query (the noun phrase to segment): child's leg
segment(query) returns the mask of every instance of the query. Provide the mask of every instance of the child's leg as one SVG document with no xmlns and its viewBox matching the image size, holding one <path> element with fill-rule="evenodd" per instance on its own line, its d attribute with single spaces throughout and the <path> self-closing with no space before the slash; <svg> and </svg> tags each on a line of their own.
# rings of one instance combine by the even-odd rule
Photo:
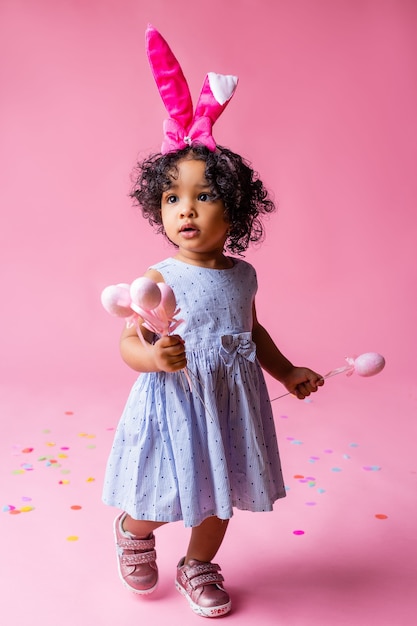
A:
<svg viewBox="0 0 417 626">
<path fill-rule="evenodd" d="M 157 528 L 165 524 L 167 522 L 158 522 L 142 520 L 136 520 L 127 514 L 126 515 L 122 523 L 123 530 L 130 533 L 134 535 L 138 538 L 146 538 Z"/>
<path fill-rule="evenodd" d="M 213 516 L 204 520 L 199 526 L 193 527 L 186 557 L 179 562 L 177 570 L 176 588 L 185 596 L 194 612 L 205 617 L 216 617 L 227 614 L 231 608 L 231 600 L 223 585 L 223 578 L 218 565 L 211 562 L 216 555 L 224 538 L 228 525 L 228 520 L 222 520 Z"/>
<path fill-rule="evenodd" d="M 223 541 L 228 525 L 229 520 L 222 520 L 215 516 L 212 516 L 204 520 L 199 526 L 193 527 L 191 536 L 185 560 L 186 563 L 193 559 L 205 562 L 211 562 L 217 553 Z"/>
<path fill-rule="evenodd" d="M 155 539 L 153 531 L 163 523 L 148 521 L 138 521 L 123 513 L 114 520 L 114 532 L 116 543 L 119 575 L 124 584 L 132 591 L 139 594 L 148 594 L 155 590 L 158 582 L 158 570 L 156 562 Z"/>
</svg>

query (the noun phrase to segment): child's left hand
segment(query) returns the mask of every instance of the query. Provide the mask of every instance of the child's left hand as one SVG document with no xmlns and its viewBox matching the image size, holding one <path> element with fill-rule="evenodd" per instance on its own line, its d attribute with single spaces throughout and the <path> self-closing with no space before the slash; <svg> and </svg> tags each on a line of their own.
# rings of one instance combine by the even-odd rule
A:
<svg viewBox="0 0 417 626">
<path fill-rule="evenodd" d="M 318 388 L 324 384 L 324 380 L 322 376 L 308 368 L 300 367 L 293 367 L 286 376 L 284 380 L 281 381 L 289 392 L 301 400 L 318 390 Z"/>
</svg>

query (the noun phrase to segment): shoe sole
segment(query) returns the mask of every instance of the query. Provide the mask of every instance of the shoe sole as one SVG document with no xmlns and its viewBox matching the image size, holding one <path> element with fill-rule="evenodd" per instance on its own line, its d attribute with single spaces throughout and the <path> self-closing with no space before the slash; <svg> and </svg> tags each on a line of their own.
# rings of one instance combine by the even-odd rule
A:
<svg viewBox="0 0 417 626">
<path fill-rule="evenodd" d="M 175 584 L 176 588 L 187 600 L 192 610 L 197 614 L 201 616 L 211 618 L 220 617 L 230 612 L 231 608 L 231 601 L 223 605 L 215 607 L 202 607 L 194 602 L 183 587 L 175 579 Z"/>
<path fill-rule="evenodd" d="M 148 595 L 152 593 L 156 590 L 159 581 L 157 581 L 154 586 L 148 589 L 139 590 L 129 585 L 123 576 L 121 571 L 119 558 L 116 553 L 117 565 L 117 569 L 119 577 L 121 581 L 125 588 L 134 593 L 138 595 Z M 117 538 L 116 525 L 119 521 L 120 517 L 117 517 L 114 522 L 113 527 L 113 532 L 116 545 L 117 547 Z"/>
</svg>

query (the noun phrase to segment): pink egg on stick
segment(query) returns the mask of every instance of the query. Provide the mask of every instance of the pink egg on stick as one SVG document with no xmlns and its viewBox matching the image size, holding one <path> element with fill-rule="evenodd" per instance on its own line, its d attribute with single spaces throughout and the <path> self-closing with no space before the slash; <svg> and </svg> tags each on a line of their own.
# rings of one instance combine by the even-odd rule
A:
<svg viewBox="0 0 417 626">
<path fill-rule="evenodd" d="M 370 377 L 375 375 L 382 371 L 385 366 L 385 359 L 381 354 L 374 352 L 367 352 L 369 353 L 364 353 L 357 357 L 346 357 L 346 365 L 328 372 L 323 378 L 324 379 L 343 373 L 350 377 L 354 372 L 363 377 Z M 271 402 L 291 394 L 290 391 L 270 400 Z"/>
<path fill-rule="evenodd" d="M 115 285 L 111 285 L 102 290 L 101 297 L 101 302 L 105 310 L 112 315 L 122 317 L 128 317 L 132 315 L 132 310 L 130 306 L 131 302 L 130 291 L 129 293 L 130 285 L 123 283 Z"/>
<path fill-rule="evenodd" d="M 368 352 L 370 353 L 365 353 L 354 359 L 354 369 L 357 374 L 361 376 L 366 377 L 372 376 L 378 374 L 385 366 L 385 360 L 383 356 L 377 353 L 373 352 Z"/>
<path fill-rule="evenodd" d="M 172 318 L 175 314 L 177 306 L 176 299 L 173 291 L 171 287 L 165 283 L 159 282 L 157 285 L 161 293 L 161 300 L 158 308 L 163 308 L 164 311 L 168 318 Z"/>
<path fill-rule="evenodd" d="M 130 295 L 133 303 L 146 311 L 150 311 L 156 308 L 160 304 L 161 298 L 161 292 L 156 283 L 147 277 L 140 277 L 133 281 L 130 287 Z"/>
</svg>

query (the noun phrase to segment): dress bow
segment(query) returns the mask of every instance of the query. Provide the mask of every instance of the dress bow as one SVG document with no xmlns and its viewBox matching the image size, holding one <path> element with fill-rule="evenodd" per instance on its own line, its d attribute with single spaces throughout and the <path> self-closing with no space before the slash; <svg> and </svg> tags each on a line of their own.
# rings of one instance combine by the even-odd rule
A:
<svg viewBox="0 0 417 626">
<path fill-rule="evenodd" d="M 238 353 L 251 362 L 254 362 L 256 358 L 256 346 L 252 339 L 251 331 L 232 335 L 225 335 L 221 337 L 221 346 L 219 353 L 222 359 L 227 366 L 231 366 Z"/>
</svg>

